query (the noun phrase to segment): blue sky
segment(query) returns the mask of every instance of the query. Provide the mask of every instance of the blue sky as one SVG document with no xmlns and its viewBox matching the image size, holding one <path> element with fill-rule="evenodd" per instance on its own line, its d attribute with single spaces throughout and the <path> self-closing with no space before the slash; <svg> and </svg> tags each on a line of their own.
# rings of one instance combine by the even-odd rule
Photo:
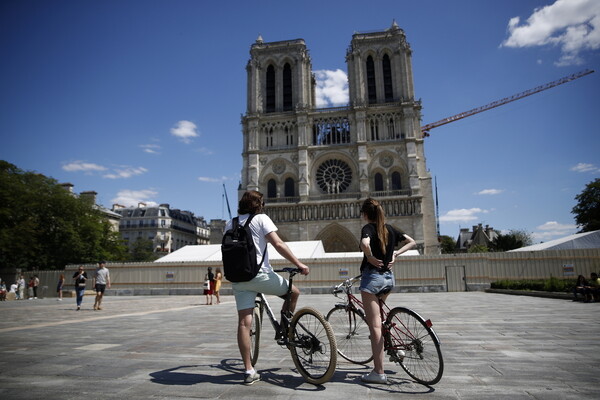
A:
<svg viewBox="0 0 600 400">
<path fill-rule="evenodd" d="M 413 52 L 415 95 L 422 100 L 424 125 L 586 69 L 600 70 L 600 1 L 574 0 L 370 1 L 277 1 L 55 0 L 51 1 L 3 0 L 0 4 L 0 136 L 0 158 L 26 170 L 35 171 L 74 185 L 75 192 L 95 190 L 100 204 L 110 208 L 112 204 L 167 203 L 209 219 L 228 218 L 221 185 L 225 184 L 234 210 L 241 167 L 242 138 L 240 120 L 246 109 L 246 68 L 250 46 L 260 34 L 266 42 L 302 38 L 310 51 L 313 69 L 319 80 L 319 100 L 324 107 L 347 103 L 345 52 L 355 31 L 386 30 L 394 19 L 405 32 Z M 441 234 L 457 237 L 459 230 L 482 222 L 504 232 L 515 228 L 532 233 L 537 243 L 577 232 L 571 210 L 585 185 L 600 176 L 599 133 L 600 71 L 574 81 L 515 102 L 432 130 L 425 144 L 427 164 L 438 185 Z"/>
</svg>

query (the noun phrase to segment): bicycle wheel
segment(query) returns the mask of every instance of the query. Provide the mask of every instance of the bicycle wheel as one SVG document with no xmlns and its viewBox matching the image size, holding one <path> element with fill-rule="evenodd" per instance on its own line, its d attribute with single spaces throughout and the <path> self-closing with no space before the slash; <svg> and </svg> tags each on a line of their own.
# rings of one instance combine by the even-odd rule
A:
<svg viewBox="0 0 600 400">
<path fill-rule="evenodd" d="M 399 363 L 409 376 L 418 382 L 427 385 L 433 385 L 441 379 L 444 368 L 439 339 L 431 327 L 430 321 L 426 321 L 417 313 L 407 308 L 397 307 L 390 311 L 386 320 L 386 329 L 384 329 L 384 337 L 385 349 L 391 361 Z"/>
<path fill-rule="evenodd" d="M 337 360 L 337 353 L 335 337 L 330 326 L 321 313 L 309 306 L 297 311 L 293 316 L 289 329 L 289 346 L 292 358 L 300 374 L 304 377 L 307 382 L 314 384 L 321 384 L 330 380 L 335 371 Z"/>
<path fill-rule="evenodd" d="M 353 308 L 346 306 L 340 305 L 331 309 L 327 314 L 326 319 L 332 327 L 336 340 L 337 350 L 338 354 L 348 361 L 358 364 L 365 364 L 370 362 L 373 358 L 371 347 L 369 328 L 363 313 Z"/>
<path fill-rule="evenodd" d="M 262 316 L 260 303 L 256 303 L 255 307 L 253 310 L 253 316 L 251 328 L 250 332 L 251 348 L 250 346 L 251 354 L 251 363 L 253 367 L 258 360 L 260 340 L 261 331 L 262 323 Z"/>
</svg>

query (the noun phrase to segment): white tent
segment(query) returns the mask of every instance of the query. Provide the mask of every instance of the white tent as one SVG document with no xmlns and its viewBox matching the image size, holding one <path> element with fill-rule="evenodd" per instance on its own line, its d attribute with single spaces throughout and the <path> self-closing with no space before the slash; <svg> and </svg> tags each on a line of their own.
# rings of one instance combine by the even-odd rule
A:
<svg viewBox="0 0 600 400">
<path fill-rule="evenodd" d="M 533 251 L 550 250 L 564 250 L 577 249 L 600 248 L 600 230 L 595 231 L 576 234 L 546 242 L 533 245 L 512 250 L 509 251 L 513 252 Z"/>
<path fill-rule="evenodd" d="M 210 261 L 221 262 L 221 244 L 213 244 L 211 245 L 188 245 L 165 256 L 154 262 L 189 262 Z M 286 243 L 294 255 L 301 260 L 321 258 L 362 258 L 362 252 L 333 252 L 329 253 L 325 252 L 322 242 L 320 241 L 295 241 Z M 280 260 L 284 259 L 270 244 L 268 244 L 269 260 Z M 418 250 L 410 250 L 402 255 L 419 255 Z"/>
</svg>

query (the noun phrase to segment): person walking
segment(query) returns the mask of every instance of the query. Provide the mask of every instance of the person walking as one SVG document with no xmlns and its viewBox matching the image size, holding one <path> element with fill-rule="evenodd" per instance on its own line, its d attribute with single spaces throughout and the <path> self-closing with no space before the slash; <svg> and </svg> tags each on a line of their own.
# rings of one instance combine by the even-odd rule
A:
<svg viewBox="0 0 600 400">
<path fill-rule="evenodd" d="M 25 291 L 26 283 L 23 275 L 20 275 L 20 276 L 17 282 L 17 287 L 18 299 L 21 300 L 25 299 Z"/>
<path fill-rule="evenodd" d="M 34 277 L 32 276 L 30 276 L 28 283 L 28 299 L 31 300 L 34 298 Z"/>
<path fill-rule="evenodd" d="M 35 299 L 39 298 L 37 297 L 38 289 L 40 281 L 37 275 L 34 275 L 33 280 L 33 295 L 34 299 Z"/>
<path fill-rule="evenodd" d="M 245 282 L 232 282 L 238 316 L 237 339 L 245 370 L 244 377 L 244 384 L 250 385 L 260 380 L 260 375 L 251 364 L 251 349 L 250 330 L 252 325 L 254 302 L 258 293 L 280 296 L 284 296 L 288 290 L 288 281 L 273 271 L 267 252 L 264 256 L 264 260 L 259 272 L 252 280 Z M 238 207 L 239 224 L 243 226 L 250 215 L 255 215 L 250 222 L 249 226 L 256 251 L 257 265 L 263 258 L 263 253 L 266 249 L 267 242 L 271 244 L 278 253 L 301 270 L 302 275 L 309 275 L 309 267 L 299 261 L 286 244 L 277 234 L 277 228 L 271 219 L 264 212 L 263 194 L 257 191 L 246 191 L 239 202 Z M 282 304 L 284 310 L 294 311 L 300 292 L 296 286 L 292 286 L 291 302 Z M 226 225 L 225 230 L 231 229 L 233 220 L 229 220 Z"/>
<path fill-rule="evenodd" d="M 87 279 L 88 279 L 87 273 L 84 271 L 84 267 L 80 265 L 77 270 L 73 275 L 74 282 L 75 285 L 77 310 L 78 312 L 81 308 L 82 301 L 85 293 Z"/>
<path fill-rule="evenodd" d="M 386 223 L 383 208 L 375 199 L 367 198 L 361 208 L 361 214 L 367 224 L 362 227 L 361 234 L 360 248 L 364 255 L 360 269 L 361 275 L 360 292 L 370 332 L 371 346 L 373 354 L 374 369 L 368 374 L 362 375 L 361 380 L 368 383 L 384 384 L 388 383 L 383 366 L 384 345 L 379 308 L 379 298 L 385 301 L 395 282 L 392 266 L 396 257 L 414 247 L 416 243 L 410 236 Z M 401 246 L 399 250 L 394 250 L 397 245 Z"/>
<path fill-rule="evenodd" d="M 98 264 L 99 266 L 94 275 L 92 284 L 96 293 L 95 301 L 94 306 L 94 310 L 102 310 L 101 305 L 106 288 L 110 288 L 111 284 L 109 271 L 106 267 L 106 262 L 101 260 Z"/>
<path fill-rule="evenodd" d="M 65 279 L 65 278 L 64 274 L 61 274 L 58 281 L 57 288 L 58 297 L 58 301 L 62 301 L 63 299 L 63 287 Z"/>
<path fill-rule="evenodd" d="M 206 305 L 212 305 L 212 299 L 214 284 L 213 279 L 214 281 L 214 275 L 212 272 L 212 267 L 208 267 L 208 271 L 204 278 L 204 295 L 206 295 Z"/>
<path fill-rule="evenodd" d="M 215 282 L 214 289 L 214 293 L 216 297 L 216 304 L 220 304 L 220 289 L 222 282 L 223 275 L 220 268 L 217 268 L 215 273 L 214 282 Z"/>
</svg>

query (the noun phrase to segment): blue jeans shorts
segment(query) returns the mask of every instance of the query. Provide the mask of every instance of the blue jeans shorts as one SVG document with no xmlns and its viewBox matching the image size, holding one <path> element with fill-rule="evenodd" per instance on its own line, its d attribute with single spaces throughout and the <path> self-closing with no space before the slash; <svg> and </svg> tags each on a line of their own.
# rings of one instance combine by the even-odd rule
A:
<svg viewBox="0 0 600 400">
<path fill-rule="evenodd" d="M 393 272 L 391 271 L 381 272 L 376 269 L 367 269 L 363 271 L 361 277 L 361 281 L 359 290 L 376 295 L 384 294 L 390 291 L 394 286 L 395 281 Z"/>
<path fill-rule="evenodd" d="M 254 306 L 257 293 L 261 293 L 271 295 L 282 296 L 286 294 L 288 289 L 288 281 L 278 274 L 272 271 L 268 272 L 268 273 L 261 271 L 253 279 L 247 282 L 233 282 L 232 286 L 236 302 L 237 310 L 242 310 L 255 307 Z"/>
</svg>

